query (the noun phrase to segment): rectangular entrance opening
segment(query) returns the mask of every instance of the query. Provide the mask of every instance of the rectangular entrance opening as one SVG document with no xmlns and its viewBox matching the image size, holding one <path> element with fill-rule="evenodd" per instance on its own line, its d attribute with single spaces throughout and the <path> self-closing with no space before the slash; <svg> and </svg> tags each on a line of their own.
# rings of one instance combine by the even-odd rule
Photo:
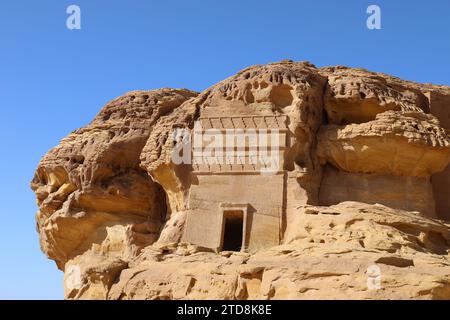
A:
<svg viewBox="0 0 450 320">
<path fill-rule="evenodd" d="M 243 235 L 244 221 L 243 217 L 244 215 L 242 210 L 236 210 L 232 211 L 224 211 L 224 224 L 223 241 L 223 245 L 222 250 L 227 251 L 241 251 L 243 243 Z"/>
</svg>

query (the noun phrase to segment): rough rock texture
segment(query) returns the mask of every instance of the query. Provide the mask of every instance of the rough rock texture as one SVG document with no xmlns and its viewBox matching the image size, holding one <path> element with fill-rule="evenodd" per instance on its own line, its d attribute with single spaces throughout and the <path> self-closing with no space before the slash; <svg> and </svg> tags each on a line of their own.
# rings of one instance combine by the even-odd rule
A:
<svg viewBox="0 0 450 320">
<path fill-rule="evenodd" d="M 328 77 L 328 85 L 326 88 L 325 97 L 326 103 L 325 107 L 330 122 L 335 124 L 358 123 L 368 122 L 375 119 L 376 115 L 389 110 L 400 111 L 423 111 L 428 113 L 430 109 L 428 100 L 420 89 L 414 85 L 386 75 L 368 72 L 360 69 L 352 69 L 338 66 L 338 67 L 323 68 L 319 72 Z"/>
<path fill-rule="evenodd" d="M 427 218 L 420 217 L 410 212 L 394 210 L 380 205 L 369 205 L 352 202 L 344 202 L 336 206 L 324 207 L 309 206 L 299 209 L 298 219 L 295 223 L 296 235 L 286 240 L 285 244 L 252 254 L 240 252 L 223 252 L 219 254 L 204 252 L 197 247 L 187 244 L 156 246 L 147 247 L 120 275 L 112 287 L 108 297 L 112 299 L 334 299 L 406 299 L 410 298 L 425 299 L 450 299 L 449 226 Z M 367 268 L 376 263 L 381 269 L 381 290 L 367 290 Z"/>
<path fill-rule="evenodd" d="M 439 122 L 433 116 L 416 112 L 401 112 L 387 111 L 376 116 L 375 120 L 360 124 L 355 124 L 344 126 L 338 126 L 332 125 L 322 126 L 318 136 L 318 153 L 323 162 L 329 162 L 341 170 L 349 172 L 372 173 L 387 175 L 425 177 L 445 169 L 449 161 L 449 155 L 448 151 L 449 143 L 446 131 L 439 126 Z"/>
<path fill-rule="evenodd" d="M 331 125 L 323 125 L 318 134 L 318 154 L 323 164 L 329 163 L 332 167 L 327 167 L 323 177 L 320 195 L 320 203 L 328 205 L 347 200 L 353 200 L 370 203 L 379 202 L 397 208 L 419 211 L 430 216 L 435 216 L 435 205 L 430 178 L 432 174 L 443 171 L 450 160 L 448 151 L 449 143 L 446 131 L 439 126 L 439 122 L 432 115 L 411 111 L 387 111 L 377 115 L 375 120 L 370 121 L 360 124 L 352 124 L 343 126 Z M 346 188 L 334 190 L 339 183 Z"/>
<path fill-rule="evenodd" d="M 450 207 L 448 193 L 450 178 L 448 166 L 450 159 L 450 88 L 404 81 L 387 75 L 343 67 L 318 68 L 307 62 L 282 61 L 278 63 L 250 67 L 198 94 L 184 89 L 165 89 L 131 92 L 108 103 L 88 126 L 73 132 L 45 155 L 39 164 L 31 185 L 36 194 L 39 210 L 36 216 L 42 251 L 65 272 L 65 297 L 71 299 L 228 299 L 325 298 L 384 299 L 389 298 L 450 299 Z M 279 216 L 275 217 L 276 234 L 268 220 L 261 220 L 263 235 L 272 232 L 279 243 L 268 247 L 262 234 L 250 232 L 247 236 L 256 244 L 237 252 L 224 251 L 209 245 L 216 229 L 208 229 L 210 217 L 215 215 L 216 209 L 201 211 L 195 207 L 220 197 L 227 189 L 221 185 L 233 179 L 247 190 L 237 191 L 237 196 L 250 192 L 256 204 L 276 197 L 262 187 L 253 175 L 242 183 L 239 177 L 210 169 L 212 177 L 199 175 L 191 164 L 175 164 L 172 160 L 173 152 L 184 143 L 174 135 L 180 129 L 193 130 L 196 120 L 226 119 L 237 115 L 247 129 L 246 119 L 286 119 L 286 143 L 279 175 L 269 181 L 282 181 L 280 187 Z M 381 273 L 381 288 L 368 290 L 367 281 L 373 278 L 373 264 Z M 255 215 L 250 206 L 249 212 L 254 228 L 262 215 Z"/>
<path fill-rule="evenodd" d="M 60 145 L 50 151 L 41 161 L 31 184 L 32 188 L 36 193 L 39 209 L 36 217 L 42 250 L 63 270 L 68 267 L 68 261 L 74 260 L 86 265 L 92 264 L 92 254 L 98 254 L 97 263 L 101 260 L 104 268 L 113 270 L 114 275 L 126 266 L 127 261 L 138 254 L 139 250 L 158 239 L 160 227 L 165 220 L 166 211 L 165 194 L 161 187 L 139 167 L 139 156 L 156 121 L 163 116 L 171 112 L 182 103 L 197 94 L 188 90 L 162 89 L 148 92 L 141 91 L 129 93 L 108 103 L 88 126 L 75 131 L 61 141 Z M 93 298 L 105 298 L 107 289 L 101 293 L 91 294 Z"/>
<path fill-rule="evenodd" d="M 355 69 L 342 66 L 319 68 L 319 73 L 328 77 L 328 84 L 325 96 L 328 121 L 333 124 L 342 125 L 348 123 L 359 123 L 374 120 L 378 113 L 389 110 L 418 111 L 422 110 L 426 113 L 430 113 L 436 117 L 444 129 L 450 130 L 450 114 L 449 110 L 450 98 L 450 87 L 427 84 L 421 84 L 404 81 L 398 78 L 383 74 L 371 72 L 363 69 Z M 432 175 L 431 179 L 436 205 L 436 212 L 440 218 L 450 219 L 450 198 L 444 190 L 448 190 L 450 183 L 450 165 L 445 170 Z"/>
</svg>

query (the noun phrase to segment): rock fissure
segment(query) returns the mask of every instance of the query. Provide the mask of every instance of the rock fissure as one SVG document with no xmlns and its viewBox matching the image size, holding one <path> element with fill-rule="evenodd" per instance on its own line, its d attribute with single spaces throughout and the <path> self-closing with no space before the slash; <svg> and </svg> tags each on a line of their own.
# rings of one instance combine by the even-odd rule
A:
<svg viewBox="0 0 450 320">
<path fill-rule="evenodd" d="M 450 87 L 416 83 L 365 70 L 339 66 L 318 68 L 310 63 L 287 61 L 250 67 L 199 93 L 184 89 L 164 89 L 130 92 L 106 104 L 89 125 L 71 133 L 41 159 L 31 185 L 36 194 L 39 209 L 36 218 L 42 251 L 65 272 L 65 297 L 69 299 L 294 299 L 330 298 L 379 299 L 450 299 L 449 235 L 450 206 L 448 202 L 450 148 L 449 123 Z M 264 144 L 257 138 L 223 162 L 215 155 L 206 162 L 198 161 L 193 150 L 192 163 L 173 162 L 173 154 L 185 143 L 176 137 L 177 132 L 187 132 L 191 138 L 195 133 L 226 132 L 232 130 L 262 134 L 277 132 L 277 143 L 271 142 L 272 159 L 278 166 L 268 177 L 264 172 L 270 162 L 254 162 L 250 149 L 261 150 Z M 367 290 L 367 268 L 375 264 L 381 269 L 383 290 Z M 224 251 L 224 240 L 232 237 L 234 251 Z"/>
</svg>

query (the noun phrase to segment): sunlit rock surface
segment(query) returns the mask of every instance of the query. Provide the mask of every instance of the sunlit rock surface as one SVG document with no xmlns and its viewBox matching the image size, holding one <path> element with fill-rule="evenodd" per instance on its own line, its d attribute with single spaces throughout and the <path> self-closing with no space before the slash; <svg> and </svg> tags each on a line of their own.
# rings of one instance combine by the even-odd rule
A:
<svg viewBox="0 0 450 320">
<path fill-rule="evenodd" d="M 65 297 L 71 299 L 450 299 L 449 169 L 450 87 L 404 81 L 387 75 L 339 66 L 318 68 L 307 62 L 283 62 L 250 67 L 200 93 L 184 89 L 164 89 L 130 92 L 108 103 L 89 125 L 73 132 L 41 159 L 31 185 L 36 194 L 39 209 L 36 218 L 42 251 L 64 272 Z M 192 132 L 199 122 L 207 130 L 276 130 L 281 132 L 280 166 L 272 176 L 263 175 L 256 166 L 176 164 L 171 160 L 180 143 L 175 134 L 182 129 Z M 228 241 L 239 243 L 238 249 L 227 250 Z M 231 232 L 230 221 L 240 230 Z"/>
</svg>

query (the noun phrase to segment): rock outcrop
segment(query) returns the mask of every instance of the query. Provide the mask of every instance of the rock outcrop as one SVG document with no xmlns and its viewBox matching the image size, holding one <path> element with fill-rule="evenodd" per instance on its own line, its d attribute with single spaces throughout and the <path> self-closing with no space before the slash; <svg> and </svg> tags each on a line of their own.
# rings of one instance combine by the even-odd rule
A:
<svg viewBox="0 0 450 320">
<path fill-rule="evenodd" d="M 450 263 L 448 256 L 449 226 L 405 211 L 394 210 L 380 205 L 369 205 L 353 202 L 344 202 L 336 206 L 324 207 L 307 206 L 299 209 L 298 221 L 294 222 L 297 233 L 282 245 L 254 253 L 226 252 L 219 254 L 204 252 L 199 248 L 188 244 L 170 244 L 148 247 L 121 273 L 109 294 L 110 299 L 350 299 L 410 299 L 450 299 Z M 378 290 L 369 290 L 367 286 L 369 268 L 374 265 L 379 267 L 382 287 Z"/>
<path fill-rule="evenodd" d="M 195 96 L 194 92 L 187 90 L 162 89 L 146 92 L 132 92 L 108 103 L 88 126 L 75 131 L 65 138 L 41 160 L 31 185 L 37 196 L 39 210 L 36 217 L 41 247 L 50 259 L 53 259 L 61 270 L 66 270 L 70 265 L 70 261 L 97 269 L 102 268 L 101 274 L 110 273 L 113 278 L 126 266 L 127 261 L 136 256 L 142 248 L 158 239 L 159 231 L 165 220 L 166 211 L 165 192 L 146 172 L 139 167 L 141 152 L 156 122 L 162 117 L 171 113 L 185 101 Z M 93 298 L 105 298 L 109 288 L 107 284 L 103 291 L 95 288 Z M 100 281 L 107 281 L 105 277 L 99 276 Z"/>
<path fill-rule="evenodd" d="M 318 68 L 307 62 L 283 62 L 250 67 L 200 93 L 182 89 L 165 89 L 131 92 L 108 103 L 88 126 L 74 131 L 40 161 L 31 185 L 36 194 L 39 208 L 36 218 L 42 251 L 65 273 L 65 297 L 71 299 L 306 299 L 321 298 L 388 299 L 393 298 L 450 299 L 450 207 L 448 199 L 450 150 L 450 87 L 413 83 L 383 74 L 343 67 Z M 215 156 L 215 163 L 175 162 L 174 153 L 186 157 L 187 138 L 194 135 L 200 123 L 204 132 L 281 132 L 279 166 L 268 179 L 254 162 L 223 163 Z M 226 250 L 229 233 L 238 240 L 239 250 Z M 260 140 L 246 147 L 240 160 L 250 158 L 246 152 L 253 147 L 262 148 Z"/>
</svg>

